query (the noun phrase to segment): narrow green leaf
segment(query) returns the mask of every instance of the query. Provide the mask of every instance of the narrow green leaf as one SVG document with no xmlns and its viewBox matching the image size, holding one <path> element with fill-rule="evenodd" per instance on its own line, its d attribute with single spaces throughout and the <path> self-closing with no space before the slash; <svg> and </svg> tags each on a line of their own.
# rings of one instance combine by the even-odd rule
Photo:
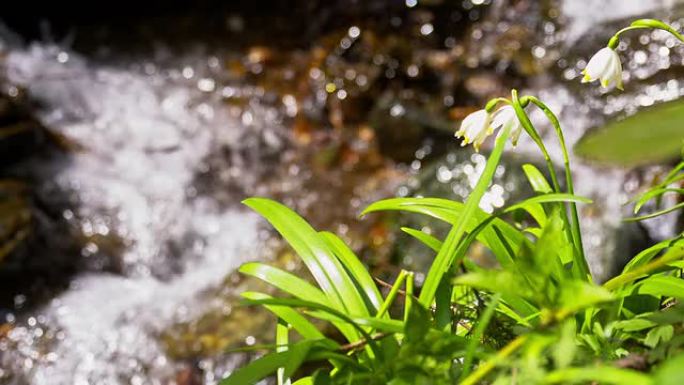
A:
<svg viewBox="0 0 684 385">
<path fill-rule="evenodd" d="M 238 369 L 228 377 L 219 382 L 220 385 L 252 385 L 269 376 L 279 368 L 285 366 L 290 358 L 290 352 L 281 352 L 268 354 L 261 358 L 254 361 L 243 367 Z"/>
<path fill-rule="evenodd" d="M 510 212 L 519 209 L 524 208 L 528 205 L 532 204 L 549 203 L 566 202 L 589 203 L 593 203 L 590 199 L 570 194 L 564 193 L 548 193 L 550 194 L 539 195 L 529 198 L 521 202 L 517 203 L 505 208 L 504 212 Z"/>
<path fill-rule="evenodd" d="M 279 368 L 284 367 L 283 376 L 287 378 L 291 377 L 301 364 L 307 360 L 335 359 L 346 360 L 344 361 L 354 363 L 343 355 L 333 353 L 338 346 L 327 339 L 325 340 L 307 340 L 289 345 L 286 351 L 270 353 L 233 372 L 230 376 L 220 381 L 219 385 L 252 385 L 274 373 Z"/>
<path fill-rule="evenodd" d="M 650 328 L 658 324 L 648 319 L 642 318 L 635 318 L 631 319 L 623 320 L 613 323 L 613 328 L 617 330 L 621 330 L 627 332 L 631 332 L 643 330 Z"/>
<path fill-rule="evenodd" d="M 296 307 L 315 310 L 332 315 L 349 324 L 362 336 L 366 339 L 373 352 L 380 357 L 382 356 L 382 352 L 378 350 L 378 347 L 365 329 L 360 325 L 354 321 L 351 317 L 336 309 L 314 302 L 290 298 L 271 298 L 267 299 L 252 300 L 248 299 L 243 301 L 245 304 L 252 305 L 270 305 L 290 307 Z M 349 342 L 354 342 L 357 340 L 352 340 Z"/>
<path fill-rule="evenodd" d="M 309 321 L 303 316 L 293 309 L 289 307 L 268 305 L 265 305 L 265 307 L 294 328 L 303 337 L 309 339 L 322 339 L 326 337 Z M 241 294 L 244 298 L 253 300 L 268 299 L 273 299 L 273 297 L 257 292 L 245 292 Z"/>
<path fill-rule="evenodd" d="M 650 200 L 655 197 L 660 196 L 668 192 L 672 192 L 682 194 L 684 194 L 684 189 L 678 188 L 658 188 L 656 189 L 649 190 L 640 196 L 639 196 L 637 201 L 634 207 L 633 213 L 637 214 L 643 206 L 646 203 Z"/>
<path fill-rule="evenodd" d="M 405 323 L 403 321 L 387 318 L 365 317 L 354 317 L 346 319 L 341 318 L 337 315 L 326 312 L 318 311 L 307 311 L 307 314 L 313 317 L 330 322 L 347 322 L 362 327 L 368 327 L 372 329 L 368 333 L 380 332 L 395 333 L 402 334 L 404 331 L 404 327 Z"/>
<path fill-rule="evenodd" d="M 550 193 L 553 191 L 551 187 L 546 179 L 536 166 L 529 164 L 523 164 L 522 168 L 530 184 L 534 191 L 540 193 L 545 194 Z"/>
<path fill-rule="evenodd" d="M 585 368 L 569 368 L 557 370 L 550 373 L 545 377 L 544 384 L 589 382 L 595 381 L 601 384 L 626 385 L 655 385 L 655 383 L 646 375 L 637 371 L 612 367 L 589 367 Z"/>
<path fill-rule="evenodd" d="M 639 282 L 636 286 L 636 293 L 667 297 L 684 298 L 684 280 L 680 278 L 669 276 L 656 275 L 647 278 Z"/>
<path fill-rule="evenodd" d="M 289 328 L 286 322 L 280 319 L 279 318 L 276 328 L 276 337 L 275 341 L 277 346 L 276 352 L 280 352 L 287 351 L 289 342 Z M 277 369 L 277 385 L 290 385 L 291 383 L 289 377 L 285 377 L 285 367 L 281 367 Z"/>
<path fill-rule="evenodd" d="M 560 296 L 559 301 L 560 309 L 557 314 L 557 317 L 562 318 L 575 313 L 586 308 L 597 304 L 614 300 L 615 298 L 610 291 L 600 286 L 583 281 L 577 280 L 563 281 L 560 288 Z"/>
<path fill-rule="evenodd" d="M 658 243 L 644 250 L 638 254 L 633 258 L 628 263 L 623 270 L 623 274 L 629 272 L 649 262 L 661 251 L 665 249 L 679 247 L 684 249 L 684 237 L 680 237 L 673 239 L 669 239 Z"/>
<path fill-rule="evenodd" d="M 493 293 L 509 294 L 513 293 L 517 296 L 528 299 L 533 299 L 537 297 L 536 289 L 530 287 L 526 281 L 519 275 L 509 271 L 493 270 L 483 270 L 483 271 L 467 273 L 459 276 L 454 279 L 454 284 L 467 286 Z"/>
<path fill-rule="evenodd" d="M 244 264 L 239 268 L 239 272 L 262 280 L 287 293 L 304 300 L 320 303 L 327 306 L 331 306 L 330 302 L 323 292 L 309 283 L 292 274 L 277 268 L 258 262 L 250 262 Z"/>
<path fill-rule="evenodd" d="M 442 246 L 442 242 L 436 238 L 422 231 L 406 227 L 402 227 L 401 230 L 417 239 L 431 249 L 437 253 Z"/>
<path fill-rule="evenodd" d="M 269 221 L 288 242 L 302 259 L 323 291 L 325 292 L 334 308 L 348 311 L 354 315 L 364 316 L 369 314 L 363 299 L 343 266 L 319 234 L 302 218 L 293 211 L 285 206 L 269 199 L 261 198 L 250 198 L 243 201 L 244 204 L 256 211 Z"/>
<path fill-rule="evenodd" d="M 674 327 L 671 325 L 662 325 L 654 328 L 649 331 L 646 336 L 644 340 L 644 344 L 649 347 L 653 349 L 662 342 L 667 342 L 671 340 L 674 334 Z"/>
<path fill-rule="evenodd" d="M 369 314 L 375 314 L 380 307 L 383 300 L 380 291 L 369 273 L 367 269 L 349 247 L 338 237 L 334 234 L 329 232 L 320 232 L 330 248 L 347 269 L 357 285 L 361 288 L 361 292 L 365 295 L 364 299 L 370 302 Z"/>
</svg>

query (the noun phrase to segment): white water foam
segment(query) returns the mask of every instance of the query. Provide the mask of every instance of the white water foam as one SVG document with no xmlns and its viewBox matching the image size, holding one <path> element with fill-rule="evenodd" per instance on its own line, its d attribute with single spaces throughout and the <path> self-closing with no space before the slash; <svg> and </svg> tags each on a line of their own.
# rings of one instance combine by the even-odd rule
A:
<svg viewBox="0 0 684 385">
<path fill-rule="evenodd" d="M 80 206 L 77 213 L 65 212 L 65 216 L 84 219 L 79 223 L 85 234 L 108 234 L 115 230 L 129 245 L 123 255 L 123 276 L 94 272 L 77 277 L 69 290 L 9 332 L 9 340 L 13 346 L 0 349 L 0 380 L 4 377 L 12 384 L 131 384 L 164 383 L 174 376 L 174 367 L 163 351 L 156 337 L 170 323 L 190 319 L 202 310 L 197 297 L 202 291 L 219 284 L 224 277 L 241 262 L 254 253 L 257 236 L 256 216 L 241 210 L 222 208 L 209 197 L 196 197 L 192 189 L 193 178 L 204 157 L 219 145 L 237 146 L 244 130 L 226 110 L 220 99 L 188 84 L 189 76 L 182 76 L 179 82 L 159 73 L 151 74 L 93 64 L 55 46 L 34 44 L 27 48 L 9 51 L 5 60 L 5 72 L 10 82 L 25 87 L 31 96 L 45 106 L 42 118 L 46 125 L 84 146 L 85 150 L 74 154 L 67 164 L 47 166 L 44 172 L 77 197 Z M 171 262 L 167 242 L 180 240 L 187 242 L 179 273 L 169 273 L 163 266 Z M 41 341 L 48 333 L 53 337 L 47 347 Z"/>
<path fill-rule="evenodd" d="M 684 4 L 683 0 L 567 0 L 561 1 L 561 13 L 568 18 L 569 22 L 566 27 L 568 42 L 573 43 L 590 29 L 603 23 L 630 17 L 640 16 L 658 10 L 666 11 L 678 4 Z"/>
</svg>

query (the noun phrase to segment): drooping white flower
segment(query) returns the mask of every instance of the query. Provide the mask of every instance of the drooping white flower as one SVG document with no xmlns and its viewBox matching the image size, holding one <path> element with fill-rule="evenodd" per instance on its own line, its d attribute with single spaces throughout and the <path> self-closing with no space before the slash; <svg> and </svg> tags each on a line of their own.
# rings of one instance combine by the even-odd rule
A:
<svg viewBox="0 0 684 385">
<path fill-rule="evenodd" d="M 491 126 L 494 130 L 499 129 L 504 129 L 505 127 L 509 127 L 510 133 L 510 138 L 513 146 L 516 146 L 523 128 L 517 116 L 514 108 L 510 105 L 506 105 L 493 113 Z"/>
<path fill-rule="evenodd" d="M 582 83 L 591 82 L 598 79 L 603 87 L 608 87 L 614 84 L 618 89 L 623 90 L 622 77 L 622 67 L 619 56 L 615 50 L 609 47 L 605 47 L 600 50 L 591 58 L 586 67 L 582 72 L 583 76 Z"/>
<path fill-rule="evenodd" d="M 491 117 L 490 113 L 483 109 L 472 113 L 465 117 L 461 124 L 460 129 L 455 134 L 456 137 L 463 138 L 462 146 L 472 143 L 476 151 L 478 151 L 481 145 L 487 137 L 493 133 L 493 129 L 491 126 Z"/>
</svg>

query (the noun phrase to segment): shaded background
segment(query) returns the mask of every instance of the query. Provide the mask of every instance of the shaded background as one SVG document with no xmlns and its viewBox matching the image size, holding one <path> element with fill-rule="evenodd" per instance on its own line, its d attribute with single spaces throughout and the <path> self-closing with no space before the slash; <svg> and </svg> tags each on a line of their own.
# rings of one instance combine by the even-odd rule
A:
<svg viewBox="0 0 684 385">
<path fill-rule="evenodd" d="M 623 225 L 628 197 L 658 178 L 680 152 L 684 112 L 678 99 L 684 93 L 682 48 L 668 34 L 650 31 L 626 36 L 619 48 L 625 65 L 625 93 L 578 84 L 585 62 L 615 31 L 637 17 L 659 17 L 681 28 L 684 6 L 680 1 L 469 0 L 341 1 L 124 1 L 114 3 L 76 2 L 19 2 L 0 15 L 0 384 L 213 384 L 251 355 L 224 353 L 230 348 L 270 342 L 273 319 L 261 311 L 237 306 L 236 293 L 259 285 L 232 272 L 245 260 L 267 260 L 302 275 L 302 267 L 265 224 L 240 206 L 240 200 L 257 194 L 277 199 L 296 209 L 316 227 L 340 233 L 379 278 L 391 277 L 401 266 L 422 271 L 433 255 L 398 232 L 404 224 L 441 234 L 445 228 L 415 218 L 390 214 L 359 219 L 356 215 L 370 202 L 383 197 L 417 195 L 465 199 L 484 166 L 487 153 L 460 147 L 453 134 L 461 119 L 492 97 L 507 96 L 513 87 L 538 96 L 559 113 L 567 140 L 576 148 L 573 162 L 578 194 L 592 198 L 596 203 L 582 208 L 585 244 L 596 277 L 607 278 L 638 250 L 681 229 L 681 218 L 669 216 L 639 224 Z M 531 194 L 519 166 L 542 161 L 529 140 L 524 137 L 516 149 L 508 152 L 480 206 L 488 212 Z M 560 154 L 553 134 L 540 113 L 531 114 L 558 162 Z M 492 263 L 485 249 L 475 246 L 470 253 L 482 263 Z M 654 125 L 654 115 L 669 124 Z M 665 117 L 658 108 L 675 111 Z"/>
</svg>

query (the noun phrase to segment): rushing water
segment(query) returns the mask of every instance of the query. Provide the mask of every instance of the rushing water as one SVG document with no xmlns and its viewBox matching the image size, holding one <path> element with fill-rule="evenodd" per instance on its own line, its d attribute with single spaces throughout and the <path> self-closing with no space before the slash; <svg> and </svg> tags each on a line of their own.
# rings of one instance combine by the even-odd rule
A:
<svg viewBox="0 0 684 385">
<path fill-rule="evenodd" d="M 179 369 L 161 347 L 157 336 L 170 324 L 194 318 L 203 310 L 202 291 L 215 286 L 242 261 L 257 256 L 259 235 L 255 216 L 238 208 L 221 204 L 212 197 L 196 191 L 195 175 L 207 167 L 205 159 L 226 147 L 238 154 L 277 153 L 285 146 L 278 132 L 281 122 L 278 112 L 257 103 L 236 110 L 222 98 L 241 90 L 230 87 L 222 89 L 215 79 L 219 59 L 199 54 L 185 62 L 179 59 L 159 64 L 154 58 L 116 65 L 98 63 L 55 45 L 36 43 L 26 46 L 6 46 L 4 75 L 13 83 L 23 87 L 43 106 L 39 118 L 48 126 L 85 147 L 65 160 L 41 166 L 38 172 L 75 199 L 77 209 L 63 211 L 64 218 L 87 234 L 112 235 L 125 239 L 126 247 L 120 261 L 121 275 L 92 271 L 78 275 L 68 289 L 34 312 L 19 317 L 11 315 L 14 326 L 0 343 L 0 384 L 142 384 L 167 383 Z M 560 114 L 570 146 L 596 121 L 596 114 L 627 110 L 649 103 L 677 98 L 684 93 L 684 83 L 669 83 L 638 90 L 640 97 L 607 97 L 596 92 L 589 96 L 589 109 L 569 84 L 577 80 L 579 62 L 568 63 L 561 72 L 565 78 L 560 83 L 542 76 L 530 89 Z M 605 244 L 599 228 L 618 228 L 631 181 L 625 170 L 599 170 L 574 159 L 578 194 L 595 198 L 600 212 L 585 223 L 587 249 L 591 255 Z M 676 1 L 592 1 L 600 9 L 575 0 L 564 0 L 561 8 L 566 19 L 564 53 L 595 24 L 675 5 Z M 256 183 L 257 168 L 246 159 L 237 158 L 226 176 L 249 192 Z M 650 51 L 647 46 L 629 59 L 638 63 L 645 54 L 649 63 L 656 63 L 656 68 L 634 67 L 627 70 L 637 78 L 662 68 L 662 51 Z M 231 366 L 228 362 L 205 372 L 204 382 L 213 383 Z M 524 154 L 537 154 L 529 142 L 523 140 L 518 151 Z M 84 247 L 84 258 L 98 253 L 96 244 Z M 664 235 L 671 231 L 672 222 L 653 228 Z M 667 63 L 682 60 L 678 53 L 667 53 Z M 594 261 L 593 268 L 601 275 L 601 261 Z M 550 145 L 552 154 L 559 154 L 558 147 Z M 543 126 L 540 113 L 533 116 Z M 656 33 L 651 39 L 666 39 Z M 555 142 L 548 130 L 549 143 Z"/>
<path fill-rule="evenodd" d="M 124 275 L 90 272 L 76 278 L 69 289 L 11 331 L 2 346 L 0 378 L 14 372 L 10 383 L 53 384 L 89 384 L 148 383 L 148 379 L 168 379 L 174 371 L 154 337 L 168 324 L 195 316 L 200 306 L 192 305 L 202 290 L 216 285 L 237 265 L 256 253 L 257 230 L 255 216 L 242 210 L 221 207 L 209 197 L 199 196 L 193 189 L 193 179 L 204 158 L 221 146 L 244 150 L 251 143 L 244 136 L 265 134 L 249 128 L 224 105 L 216 92 L 196 87 L 199 76 L 188 76 L 188 69 L 148 70 L 149 74 L 132 69 L 97 65 L 55 46 L 35 44 L 25 49 L 12 50 L 6 60 L 7 74 L 13 83 L 26 87 L 29 93 L 46 107 L 40 119 L 72 140 L 84 144 L 85 149 L 71 156 L 67 164 L 42 165 L 41 174 L 78 199 L 78 212 L 67 210 L 62 215 L 82 229 L 85 235 L 98 234 L 105 236 L 114 231 L 128 243 L 121 262 Z M 169 242 L 182 242 L 182 255 L 172 259 Z M 89 243 L 83 253 L 97 254 L 97 246 Z M 246 169 L 234 171 L 236 179 L 251 171 Z M 253 146 L 248 151 L 261 151 Z"/>
</svg>

